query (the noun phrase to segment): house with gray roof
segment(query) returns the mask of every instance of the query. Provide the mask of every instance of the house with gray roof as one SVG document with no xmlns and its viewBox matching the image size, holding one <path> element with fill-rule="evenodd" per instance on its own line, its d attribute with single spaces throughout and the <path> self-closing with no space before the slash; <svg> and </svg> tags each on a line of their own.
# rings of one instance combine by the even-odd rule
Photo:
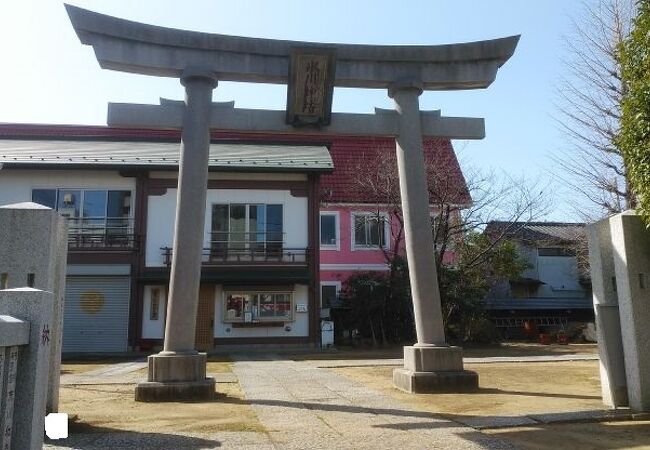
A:
<svg viewBox="0 0 650 450">
<path fill-rule="evenodd" d="M 527 321 L 530 327 L 533 323 L 539 331 L 552 331 L 564 328 L 571 322 L 592 322 L 594 318 L 591 287 L 586 246 L 585 223 L 537 222 L 518 222 L 512 223 L 495 221 L 488 224 L 484 232 L 489 236 L 507 239 L 515 243 L 519 253 L 528 263 L 528 267 L 518 279 L 502 280 L 490 291 L 485 300 L 485 306 L 498 327 L 507 330 L 506 334 L 512 336 L 517 334 Z"/>
</svg>

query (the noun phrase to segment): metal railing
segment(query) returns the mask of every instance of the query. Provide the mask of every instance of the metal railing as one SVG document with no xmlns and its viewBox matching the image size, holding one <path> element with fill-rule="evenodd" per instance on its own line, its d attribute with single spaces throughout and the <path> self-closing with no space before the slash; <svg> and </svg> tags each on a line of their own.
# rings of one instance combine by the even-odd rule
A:
<svg viewBox="0 0 650 450">
<path fill-rule="evenodd" d="M 139 245 L 139 237 L 134 233 L 133 218 L 111 217 L 87 217 L 81 218 L 75 217 L 73 218 L 68 218 L 68 246 L 70 250 L 135 250 Z"/>
<path fill-rule="evenodd" d="M 286 233 L 277 231 L 231 232 L 212 231 L 210 244 L 212 248 L 220 249 L 225 248 L 246 249 L 253 248 L 257 249 L 271 247 L 283 247 Z"/>
<path fill-rule="evenodd" d="M 310 249 L 306 248 L 287 248 L 280 245 L 275 246 L 240 248 L 225 247 L 227 248 L 204 248 L 202 254 L 202 264 L 206 266 L 229 265 L 286 265 L 307 266 L 309 259 Z M 161 249 L 165 266 L 171 266 L 172 256 L 172 247 L 162 247 Z"/>
<path fill-rule="evenodd" d="M 498 317 L 493 319 L 496 327 L 499 328 L 523 328 L 527 322 L 529 323 L 533 323 L 537 326 L 559 326 L 566 327 L 568 324 L 568 318 L 560 316 L 543 316 L 541 317 Z"/>
</svg>

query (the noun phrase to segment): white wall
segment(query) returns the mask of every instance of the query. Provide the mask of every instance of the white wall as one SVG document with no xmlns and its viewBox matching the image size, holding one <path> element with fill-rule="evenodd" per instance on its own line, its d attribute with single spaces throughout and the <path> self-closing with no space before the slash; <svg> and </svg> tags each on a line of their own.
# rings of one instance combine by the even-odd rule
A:
<svg viewBox="0 0 650 450">
<path fill-rule="evenodd" d="M 204 233 L 204 248 L 209 247 L 211 222 L 211 205 L 219 203 L 246 203 L 283 204 L 283 220 L 285 236 L 285 246 L 291 248 L 306 248 L 308 244 L 308 205 L 306 197 L 293 197 L 288 190 L 209 189 L 207 194 Z M 161 196 L 150 196 L 148 206 L 146 254 L 146 267 L 164 266 L 164 260 L 160 247 L 172 247 L 177 190 L 168 188 L 166 194 Z"/>
<path fill-rule="evenodd" d="M 583 289 L 578 280 L 578 275 L 577 262 L 575 257 L 565 256 L 539 256 L 538 261 L 539 279 L 545 283 L 540 289 L 549 289 L 554 292 L 561 291 L 582 291 Z"/>
<path fill-rule="evenodd" d="M 5 169 L 0 171 L 0 205 L 29 201 L 32 197 L 32 188 L 78 188 L 82 189 L 93 188 L 130 190 L 135 193 L 135 178 L 129 177 L 121 177 L 117 171 L 56 170 L 13 170 Z M 135 206 L 135 196 L 132 196 L 132 213 Z"/>
<path fill-rule="evenodd" d="M 262 337 L 305 337 L 309 335 L 309 312 L 295 312 L 295 304 L 305 304 L 309 306 L 307 285 L 295 285 L 295 289 L 293 293 L 293 316 L 294 320 L 291 322 L 285 322 L 285 326 L 289 326 L 291 330 L 286 332 L 285 327 L 262 327 L 238 328 L 232 327 L 230 323 L 223 323 L 223 315 L 224 293 L 221 285 L 217 285 L 215 292 L 216 299 L 215 310 L 215 337 L 221 338 Z"/>
<path fill-rule="evenodd" d="M 144 290 L 143 307 L 142 332 L 142 338 L 147 339 L 162 339 L 164 335 L 164 327 L 166 311 L 166 289 L 164 285 L 157 285 L 155 286 L 145 286 Z M 150 320 L 151 302 L 151 289 L 154 287 L 160 289 L 160 299 L 158 320 Z"/>
</svg>

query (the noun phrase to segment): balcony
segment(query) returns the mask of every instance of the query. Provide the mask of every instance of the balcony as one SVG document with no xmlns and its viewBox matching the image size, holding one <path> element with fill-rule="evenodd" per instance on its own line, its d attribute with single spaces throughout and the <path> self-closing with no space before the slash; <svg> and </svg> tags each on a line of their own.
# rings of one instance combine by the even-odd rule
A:
<svg viewBox="0 0 650 450">
<path fill-rule="evenodd" d="M 211 246 L 202 250 L 202 266 L 307 266 L 309 261 L 310 248 L 289 248 L 284 246 L 283 233 L 274 232 L 270 233 L 260 232 L 249 233 L 245 232 L 238 233 L 218 232 L 212 232 Z M 168 247 L 161 248 L 165 265 L 171 266 L 172 258 L 172 248 Z"/>
<path fill-rule="evenodd" d="M 129 218 L 93 217 L 75 218 L 68 218 L 68 247 L 69 251 L 133 251 L 137 249 L 139 245 L 139 237 L 134 232 L 133 219 Z"/>
</svg>

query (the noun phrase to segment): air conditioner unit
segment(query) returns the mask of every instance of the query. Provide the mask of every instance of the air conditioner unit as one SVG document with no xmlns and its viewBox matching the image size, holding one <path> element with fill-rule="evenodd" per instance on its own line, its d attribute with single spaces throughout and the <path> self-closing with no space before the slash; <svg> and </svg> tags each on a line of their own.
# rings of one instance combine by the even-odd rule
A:
<svg viewBox="0 0 650 450">
<path fill-rule="evenodd" d="M 66 205 L 72 205 L 74 202 L 74 195 L 71 193 L 65 193 L 63 199 L 63 203 Z"/>
</svg>

